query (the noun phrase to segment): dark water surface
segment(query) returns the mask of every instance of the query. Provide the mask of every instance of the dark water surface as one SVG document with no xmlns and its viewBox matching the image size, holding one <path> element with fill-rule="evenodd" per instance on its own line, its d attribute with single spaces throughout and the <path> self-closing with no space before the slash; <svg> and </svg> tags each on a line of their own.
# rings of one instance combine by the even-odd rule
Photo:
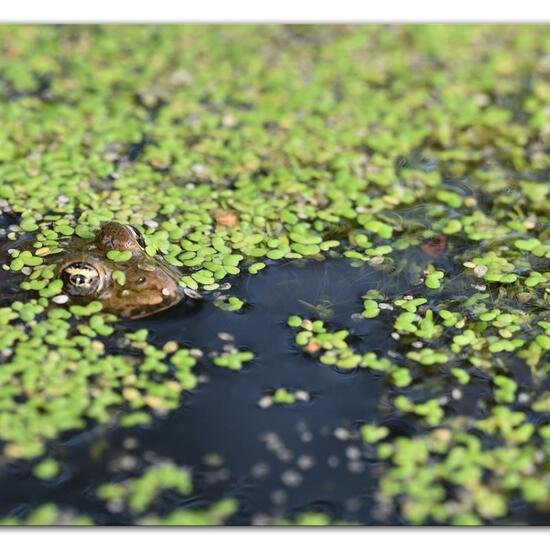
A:
<svg viewBox="0 0 550 550">
<path fill-rule="evenodd" d="M 214 305 L 219 293 L 212 293 L 199 300 L 187 300 L 169 310 L 143 320 L 118 322 L 119 334 L 147 327 L 148 341 L 159 348 L 172 339 L 181 347 L 200 349 L 203 354 L 193 372 L 201 379 L 195 390 L 185 393 L 179 408 L 143 427 L 127 428 L 90 424 L 87 430 L 72 432 L 48 444 L 48 455 L 60 462 L 63 472 L 52 481 L 42 481 L 32 473 L 37 460 L 8 463 L 0 472 L 0 517 L 22 517 L 46 502 L 90 517 L 98 524 L 132 524 L 136 518 L 126 511 L 107 506 L 97 495 L 98 486 L 137 477 L 150 465 L 167 460 L 192 471 L 194 492 L 189 498 L 169 491 L 156 501 L 152 511 L 161 517 L 178 508 L 203 508 L 223 498 L 236 498 L 240 509 L 228 522 L 235 525 L 271 523 L 277 519 L 291 519 L 301 512 L 316 511 L 328 513 L 332 519 L 365 524 L 399 524 L 404 521 L 392 510 L 380 511 L 375 496 L 383 469 L 361 440 L 357 427 L 370 421 L 390 428 L 391 438 L 418 434 L 427 429 L 413 417 L 394 413 L 388 404 L 395 390 L 382 373 L 367 369 L 341 371 L 300 350 L 294 342 L 296 331 L 286 325 L 289 315 L 323 319 L 330 330 L 348 329 L 350 345 L 360 354 L 372 351 L 399 364 L 409 347 L 392 338 L 393 324 L 398 311 L 383 310 L 375 319 L 362 319 L 363 295 L 372 288 L 381 291 L 389 302 L 410 292 L 415 294 L 409 267 L 416 273 L 426 261 L 442 264 L 454 283 L 448 287 L 456 300 L 465 299 L 461 270 L 447 255 L 434 261 L 414 247 L 395 261 L 408 268 L 389 274 L 365 263 L 358 267 L 350 260 L 336 256 L 322 261 L 313 259 L 273 262 L 256 275 L 240 274 L 223 293 L 241 298 L 246 304 L 240 312 L 227 312 Z M 478 402 L 491 396 L 490 377 L 474 370 L 472 382 L 463 388 L 463 398 L 452 400 L 444 377 L 421 375 L 422 382 L 401 391 L 409 396 L 421 394 L 422 400 L 435 396 L 448 396 L 447 415 L 480 416 Z M 254 352 L 254 358 L 238 372 L 214 365 L 213 356 L 229 346 Z M 288 405 L 261 406 L 262 399 L 279 388 L 305 391 L 310 400 Z M 547 522 L 519 501 L 512 501 L 506 522 L 538 524 Z M 1 306 L 26 297 L 16 295 L 20 276 L 0 273 Z M 116 335 L 106 340 L 110 353 L 119 353 Z M 530 383 L 526 365 L 517 365 L 517 377 L 526 370 L 522 387 Z M 443 292 L 428 300 L 441 300 Z"/>
<path fill-rule="evenodd" d="M 383 375 L 364 369 L 343 373 L 298 350 L 294 344 L 295 332 L 285 324 L 291 313 L 311 318 L 324 317 L 329 326 L 351 330 L 354 348 L 362 352 L 373 351 L 385 356 L 395 342 L 391 338 L 393 318 L 385 312 L 375 319 L 357 318 L 362 309 L 362 295 L 371 288 L 397 289 L 398 284 L 370 267 L 353 267 L 347 259 L 296 261 L 272 265 L 257 275 L 240 275 L 227 293 L 243 298 L 247 304 L 241 312 L 227 312 L 213 305 L 213 295 L 193 304 L 186 303 L 146 320 L 123 322 L 130 331 L 145 327 L 150 331 L 150 340 L 157 346 L 174 339 L 181 345 L 200 349 L 205 353 L 196 371 L 203 382 L 184 397 L 180 408 L 146 428 L 114 428 L 96 427 L 50 445 L 51 453 L 63 463 L 64 474 L 54 482 L 37 481 L 28 462 L 8 467 L 0 478 L 1 489 L 0 514 L 19 514 L 45 501 L 67 506 L 92 516 L 97 523 L 127 523 L 129 518 L 118 512 L 108 514 L 94 493 L 100 484 L 124 478 L 157 459 L 169 459 L 192 470 L 195 490 L 191 499 L 176 497 L 161 504 L 168 511 L 187 502 L 195 507 L 229 496 L 239 498 L 240 510 L 231 523 L 245 524 L 275 517 L 289 518 L 297 511 L 326 511 L 333 517 L 364 523 L 374 522 L 371 515 L 376 463 L 365 457 L 356 429 L 361 422 L 379 420 L 380 398 L 384 391 Z M 235 347 L 253 351 L 255 357 L 238 372 L 214 365 L 208 355 L 225 347 L 229 334 Z M 311 400 L 290 405 L 258 406 L 262 396 L 280 387 L 308 392 Z M 132 472 L 125 471 L 126 465 L 134 463 Z"/>
</svg>

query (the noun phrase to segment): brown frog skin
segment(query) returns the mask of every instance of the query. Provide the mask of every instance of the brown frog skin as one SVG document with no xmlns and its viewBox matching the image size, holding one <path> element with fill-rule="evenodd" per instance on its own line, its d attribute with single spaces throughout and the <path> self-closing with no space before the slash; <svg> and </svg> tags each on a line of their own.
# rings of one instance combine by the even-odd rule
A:
<svg viewBox="0 0 550 550">
<path fill-rule="evenodd" d="M 102 225 L 94 240 L 74 239 L 67 244 L 66 250 L 60 253 L 54 260 L 57 265 L 57 276 L 64 282 L 64 293 L 69 296 L 72 303 L 83 304 L 99 299 L 103 306 L 103 310 L 125 318 L 134 319 L 142 318 L 172 307 L 185 297 L 183 290 L 177 283 L 181 273 L 161 260 L 150 256 L 144 250 L 145 244 L 139 232 L 131 226 L 113 222 L 109 222 Z M 111 250 L 132 252 L 131 258 L 123 262 L 109 260 L 106 255 Z M 126 277 L 123 286 L 112 278 L 113 271 L 122 271 Z"/>
</svg>

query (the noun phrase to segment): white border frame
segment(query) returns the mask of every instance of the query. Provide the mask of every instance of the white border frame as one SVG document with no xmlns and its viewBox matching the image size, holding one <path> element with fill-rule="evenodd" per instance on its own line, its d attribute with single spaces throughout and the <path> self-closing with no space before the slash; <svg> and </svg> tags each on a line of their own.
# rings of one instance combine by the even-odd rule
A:
<svg viewBox="0 0 550 550">
<path fill-rule="evenodd" d="M 270 3 L 262 0 L 157 0 L 146 2 L 142 0 L 19 0 L 12 2 L 5 0 L 0 13 L 0 22 L 55 23 L 96 23 L 100 22 L 145 23 L 189 22 L 194 23 L 264 23 L 268 22 L 303 23 L 389 22 L 394 23 L 445 22 L 462 22 L 533 23 L 550 22 L 550 3 L 540 0 L 503 1 L 463 0 L 447 2 L 440 0 L 386 0 L 379 2 L 372 0 L 341 0 L 330 2 L 326 0 L 279 0 Z"/>
</svg>

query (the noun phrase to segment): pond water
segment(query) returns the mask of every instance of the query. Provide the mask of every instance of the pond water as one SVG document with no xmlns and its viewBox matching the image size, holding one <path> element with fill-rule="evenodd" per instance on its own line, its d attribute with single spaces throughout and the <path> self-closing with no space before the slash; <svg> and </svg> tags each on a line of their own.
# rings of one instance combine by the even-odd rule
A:
<svg viewBox="0 0 550 550">
<path fill-rule="evenodd" d="M 193 503 L 229 496 L 237 497 L 242 508 L 233 523 L 262 522 L 262 516 L 285 518 L 304 508 L 323 511 L 353 521 L 371 523 L 372 479 L 377 462 L 366 460 L 356 433 L 358 423 L 377 419 L 379 403 L 384 390 L 382 375 L 366 371 L 340 372 L 295 349 L 286 321 L 290 313 L 312 315 L 314 305 L 321 305 L 326 322 L 350 329 L 356 349 L 385 353 L 392 349 L 391 319 L 353 319 L 353 313 L 361 310 L 361 296 L 369 289 L 389 286 L 384 276 L 369 267 L 352 267 L 347 259 L 321 261 L 297 261 L 274 265 L 258 276 L 242 276 L 233 282 L 232 291 L 246 300 L 246 309 L 238 313 L 224 311 L 214 306 L 211 297 L 190 306 L 186 303 L 148 319 L 123 323 L 129 329 L 147 327 L 156 346 L 173 339 L 188 347 L 200 348 L 205 354 L 221 350 L 229 338 L 240 349 L 254 350 L 255 358 L 241 372 L 233 372 L 204 361 L 198 370 L 202 383 L 185 397 L 180 408 L 145 429 L 93 429 L 51 445 L 52 453 L 69 466 L 57 483 L 45 483 L 29 478 L 28 466 L 8 468 L 0 479 L 3 489 L 0 510 L 4 515 L 43 500 L 75 505 L 99 522 L 123 523 L 128 519 L 119 514 L 96 516 L 97 501 L 93 489 L 108 478 L 125 455 L 124 442 L 133 437 L 140 443 L 131 453 L 139 461 L 154 454 L 191 468 L 196 485 Z M 261 408 L 261 398 L 280 387 L 307 392 L 309 401 Z M 90 451 L 99 445 L 106 446 L 100 457 Z M 404 425 L 401 429 L 407 432 L 415 428 Z"/>
<path fill-rule="evenodd" d="M 229 496 L 238 500 L 239 509 L 229 524 L 261 524 L 291 518 L 303 511 L 324 512 L 334 519 L 363 524 L 400 523 L 398 514 L 376 512 L 375 495 L 380 468 L 378 458 L 363 445 L 357 427 L 372 422 L 388 427 L 393 437 L 418 435 L 423 429 L 414 419 L 388 413 L 386 404 L 391 388 L 385 381 L 385 375 L 368 369 L 343 370 L 321 364 L 315 357 L 298 349 L 286 320 L 291 314 L 321 319 L 331 327 L 348 329 L 353 348 L 360 353 L 375 352 L 378 356 L 401 357 L 398 341 L 391 337 L 395 315 L 389 310 L 370 320 L 360 316 L 362 297 L 368 290 L 378 290 L 389 296 L 401 296 L 413 287 L 407 275 L 392 276 L 366 264 L 359 265 L 336 255 L 330 259 L 274 262 L 259 275 L 242 275 L 231 280 L 231 293 L 243 299 L 246 305 L 240 312 L 224 311 L 214 304 L 219 293 L 208 294 L 201 300 L 188 300 L 169 310 L 143 320 L 118 322 L 121 330 L 149 329 L 149 341 L 159 348 L 171 340 L 183 347 L 200 349 L 203 355 L 196 371 L 200 381 L 198 387 L 184 396 L 181 406 L 145 428 L 91 426 L 88 430 L 70 433 L 49 445 L 49 454 L 63 463 L 63 473 L 53 481 L 40 481 L 33 477 L 31 464 L 22 461 L 9 464 L 0 477 L 0 515 L 23 515 L 44 501 L 76 508 L 99 524 L 127 524 L 133 520 L 126 510 L 106 509 L 95 493 L 101 484 L 136 474 L 148 464 L 167 459 L 192 471 L 194 491 L 190 499 L 170 492 L 159 504 L 159 511 L 166 513 L 178 507 L 203 506 Z M 253 351 L 254 359 L 237 372 L 214 365 L 210 359 L 228 346 Z M 477 400 L 490 394 L 489 382 L 481 376 L 450 409 L 455 414 L 474 414 Z M 270 397 L 278 387 L 300 392 L 301 398 L 292 404 L 272 404 Z M 423 255 L 418 249 L 407 260 L 421 262 Z M 110 339 L 111 353 L 117 353 L 117 339 Z M 431 385 L 442 390 L 436 378 Z"/>
</svg>

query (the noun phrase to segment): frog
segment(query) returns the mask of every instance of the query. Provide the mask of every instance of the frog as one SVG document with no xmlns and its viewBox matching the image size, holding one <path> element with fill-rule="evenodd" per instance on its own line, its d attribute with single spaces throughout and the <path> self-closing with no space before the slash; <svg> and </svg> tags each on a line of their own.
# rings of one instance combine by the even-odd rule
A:
<svg viewBox="0 0 550 550">
<path fill-rule="evenodd" d="M 185 292 L 178 282 L 182 275 L 178 270 L 158 257 L 150 256 L 145 250 L 146 244 L 142 235 L 137 228 L 131 225 L 111 221 L 101 225 L 94 239 L 73 238 L 65 245 L 63 251 L 48 260 L 56 265 L 56 276 L 63 281 L 63 292 L 70 302 L 76 304 L 84 304 L 95 300 L 100 301 L 105 312 L 113 313 L 122 318 L 138 319 L 152 315 L 172 307 L 184 299 Z M 109 251 L 128 251 L 132 255 L 125 261 L 115 261 L 107 256 Z M 124 277 L 112 276 L 116 272 L 122 272 Z"/>
</svg>

